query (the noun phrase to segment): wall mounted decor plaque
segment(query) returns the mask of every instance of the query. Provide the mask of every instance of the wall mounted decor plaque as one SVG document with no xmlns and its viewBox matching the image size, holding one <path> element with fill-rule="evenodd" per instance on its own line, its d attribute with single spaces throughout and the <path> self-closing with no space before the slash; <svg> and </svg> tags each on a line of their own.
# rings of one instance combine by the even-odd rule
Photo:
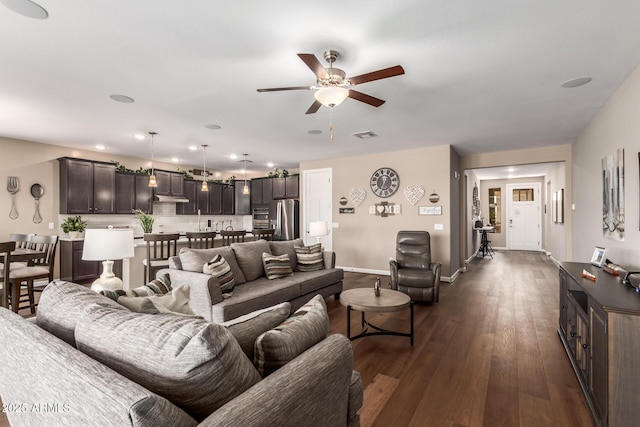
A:
<svg viewBox="0 0 640 427">
<path fill-rule="evenodd" d="M 423 197 L 425 193 L 425 191 L 423 187 L 419 185 L 409 185 L 404 188 L 404 194 L 406 198 L 411 204 L 412 206 L 417 204 Z"/>
<path fill-rule="evenodd" d="M 353 204 L 357 207 L 363 202 L 366 196 L 366 192 L 364 188 L 352 188 L 349 193 L 349 198 Z"/>
</svg>

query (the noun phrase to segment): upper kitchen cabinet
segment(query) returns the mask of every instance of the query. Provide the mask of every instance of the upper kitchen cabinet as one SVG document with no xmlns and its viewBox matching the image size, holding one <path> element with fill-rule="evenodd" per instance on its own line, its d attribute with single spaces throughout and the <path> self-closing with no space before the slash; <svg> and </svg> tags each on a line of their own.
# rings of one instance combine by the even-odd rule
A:
<svg viewBox="0 0 640 427">
<path fill-rule="evenodd" d="M 245 184 L 250 186 L 250 181 L 235 180 L 235 215 L 250 215 L 251 213 L 250 204 L 251 206 L 250 194 L 243 194 L 243 188 Z"/>
<path fill-rule="evenodd" d="M 58 159 L 60 164 L 60 214 L 86 214 L 90 213 L 109 214 L 115 213 L 116 166 L 112 163 L 95 162 L 67 157 Z"/>
<path fill-rule="evenodd" d="M 184 180 L 183 184 L 184 196 L 190 201 L 187 203 L 176 203 L 176 213 L 179 214 L 192 215 L 197 214 L 198 208 L 198 193 L 200 192 L 200 188 L 201 182 L 193 180 Z"/>
<path fill-rule="evenodd" d="M 235 185 L 223 185 L 222 192 L 222 214 L 227 215 L 236 215 L 235 206 Z"/>
<path fill-rule="evenodd" d="M 279 178 L 271 178 L 272 184 L 273 199 L 298 198 L 299 196 L 299 175 L 288 175 L 290 176 Z"/>
<path fill-rule="evenodd" d="M 156 195 L 169 196 L 184 196 L 184 189 L 183 187 L 184 175 L 180 173 L 158 170 L 154 171 L 157 181 L 157 186 L 155 191 Z"/>
<path fill-rule="evenodd" d="M 260 206 L 264 206 L 268 207 L 271 203 L 273 199 L 273 194 L 272 179 L 268 178 L 257 178 L 251 180 L 251 204 L 253 207 Z"/>
<path fill-rule="evenodd" d="M 131 214 L 134 210 L 139 209 L 146 213 L 152 213 L 153 197 L 152 188 L 148 186 L 149 179 L 149 175 L 129 173 L 116 172 L 115 180 L 116 184 L 115 191 L 115 213 L 126 214 Z"/>
</svg>

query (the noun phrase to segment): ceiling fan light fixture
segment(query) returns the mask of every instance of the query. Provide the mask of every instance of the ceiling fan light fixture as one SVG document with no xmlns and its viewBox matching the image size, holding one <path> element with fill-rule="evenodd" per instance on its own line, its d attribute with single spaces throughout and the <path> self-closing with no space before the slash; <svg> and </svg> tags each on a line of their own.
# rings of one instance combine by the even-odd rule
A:
<svg viewBox="0 0 640 427">
<path fill-rule="evenodd" d="M 342 87 L 334 87 L 325 87 L 321 88 L 314 93 L 315 99 L 323 105 L 329 107 L 334 107 L 340 105 L 349 95 L 349 91 Z"/>
</svg>

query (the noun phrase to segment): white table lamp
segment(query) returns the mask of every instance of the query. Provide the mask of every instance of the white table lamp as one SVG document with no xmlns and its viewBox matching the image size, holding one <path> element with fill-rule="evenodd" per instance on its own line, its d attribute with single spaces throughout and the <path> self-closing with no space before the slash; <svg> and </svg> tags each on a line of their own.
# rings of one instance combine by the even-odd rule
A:
<svg viewBox="0 0 640 427">
<path fill-rule="evenodd" d="M 328 235 L 329 233 L 328 223 L 325 221 L 318 221 L 309 223 L 309 236 L 317 238 L 317 243 L 320 243 L 321 237 Z"/>
<path fill-rule="evenodd" d="M 86 229 L 85 233 L 82 259 L 89 261 L 102 261 L 103 267 L 103 271 L 100 277 L 93 282 L 91 289 L 96 292 L 104 290 L 117 290 L 123 288 L 123 283 L 121 279 L 115 276 L 113 272 L 113 261 L 134 257 L 134 238 L 133 229 L 117 229 L 110 228 L 106 229 Z"/>
</svg>

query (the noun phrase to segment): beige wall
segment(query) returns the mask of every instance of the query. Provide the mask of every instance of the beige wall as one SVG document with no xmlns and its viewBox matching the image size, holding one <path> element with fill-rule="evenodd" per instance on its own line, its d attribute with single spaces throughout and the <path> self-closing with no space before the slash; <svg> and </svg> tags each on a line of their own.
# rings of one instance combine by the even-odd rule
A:
<svg viewBox="0 0 640 427">
<path fill-rule="evenodd" d="M 572 246 L 575 261 L 589 262 L 595 246 L 604 246 L 607 250 L 606 257 L 619 264 L 630 267 L 640 267 L 639 194 L 639 172 L 638 153 L 640 149 L 640 121 L 637 117 L 640 113 L 640 68 L 636 68 L 584 130 L 573 147 L 573 179 L 574 185 L 573 202 L 575 206 L 573 213 L 574 240 Z M 601 160 L 619 148 L 623 148 L 625 159 L 625 241 L 619 242 L 604 238 L 602 231 L 602 193 Z"/>
<path fill-rule="evenodd" d="M 339 228 L 333 230 L 333 248 L 337 255 L 337 264 L 345 268 L 389 274 L 388 259 L 395 256 L 395 241 L 397 232 L 401 230 L 426 230 L 431 234 L 432 260 L 442 262 L 442 275 L 448 277 L 452 274 L 451 267 L 451 228 L 458 225 L 451 220 L 452 204 L 458 210 L 458 202 L 451 204 L 451 182 L 452 178 L 451 163 L 452 152 L 449 145 L 414 150 L 400 151 L 301 163 L 301 171 L 324 168 L 332 168 L 333 177 L 332 184 L 333 197 L 332 204 L 334 223 L 339 223 Z M 400 188 L 395 195 L 387 199 L 382 199 L 373 195 L 370 189 L 369 181 L 372 173 L 379 167 L 391 167 L 400 175 Z M 338 214 L 339 200 L 342 196 L 348 196 L 350 189 L 357 187 L 365 188 L 367 196 L 363 203 L 355 209 L 355 214 Z M 368 207 L 384 200 L 402 205 L 402 214 L 383 218 L 368 213 Z M 425 197 L 413 207 L 404 196 L 403 190 L 406 185 L 422 185 L 425 190 Z M 442 206 L 442 216 L 418 216 L 418 206 Z M 428 195 L 434 191 L 440 195 L 440 201 L 434 205 L 429 202 Z M 444 230 L 438 232 L 433 228 L 436 223 L 443 224 Z M 354 207 L 350 201 L 346 206 Z M 304 193 L 302 196 L 304 209 Z"/>
</svg>

